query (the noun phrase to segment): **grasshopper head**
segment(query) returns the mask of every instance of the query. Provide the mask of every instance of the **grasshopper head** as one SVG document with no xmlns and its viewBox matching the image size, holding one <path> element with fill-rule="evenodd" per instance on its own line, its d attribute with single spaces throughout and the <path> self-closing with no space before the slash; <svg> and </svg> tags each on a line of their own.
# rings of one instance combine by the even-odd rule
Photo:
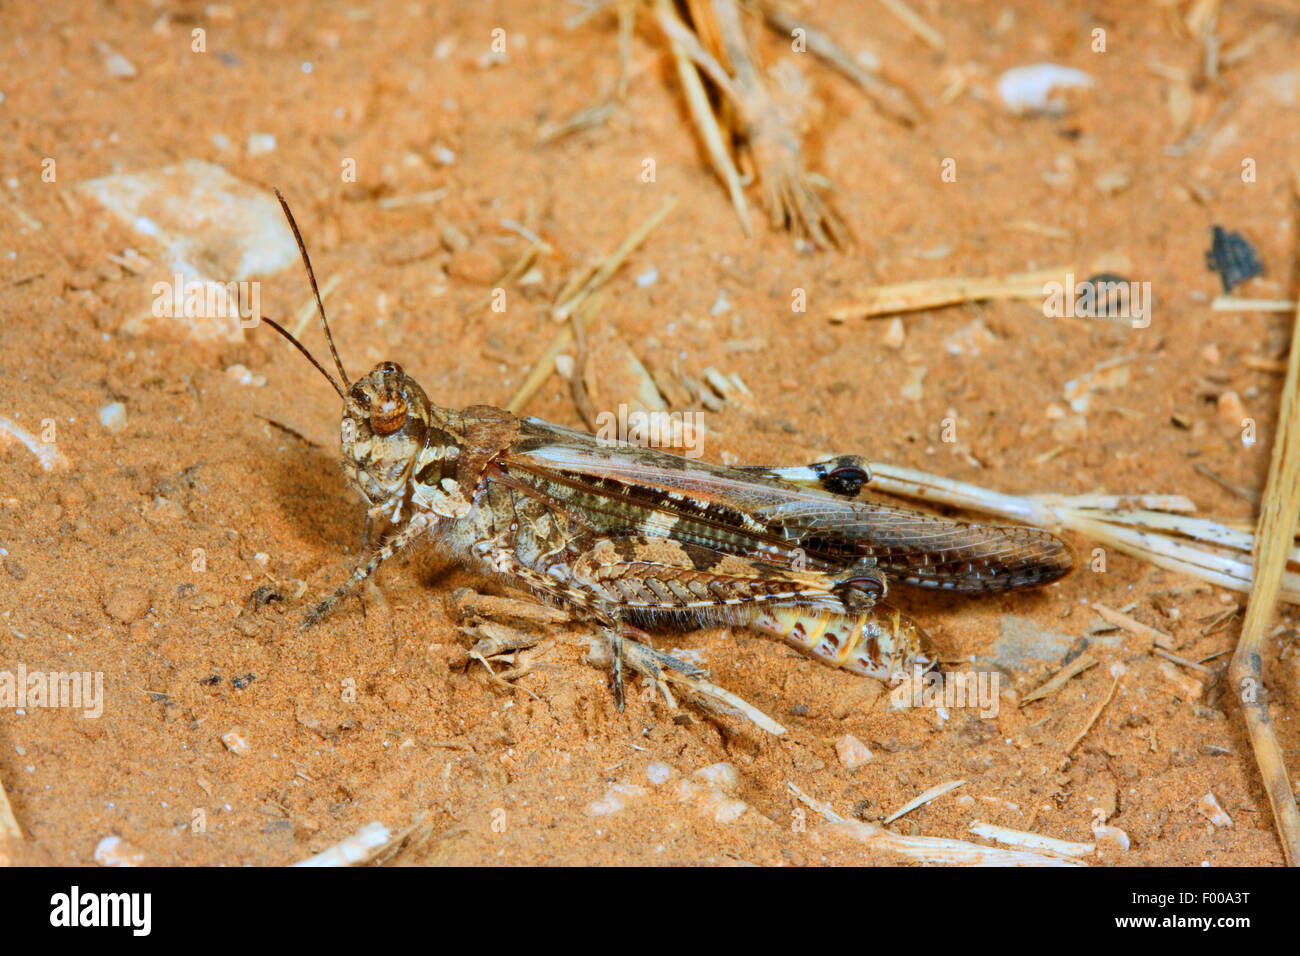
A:
<svg viewBox="0 0 1300 956">
<path fill-rule="evenodd" d="M 320 320 L 338 376 L 338 381 L 291 332 L 267 316 L 261 319 L 289 342 L 323 375 L 344 402 L 341 430 L 344 472 L 372 505 L 401 504 L 411 478 L 432 486 L 444 499 L 448 468 L 453 470 L 461 449 L 448 425 L 448 412 L 432 404 L 418 383 L 395 362 L 382 362 L 364 377 L 350 384 L 330 331 L 323 304 L 305 244 L 287 203 L 277 188 L 276 194 L 298 246 L 313 293 Z M 455 506 L 440 501 L 446 514 Z"/>
<path fill-rule="evenodd" d="M 349 387 L 341 423 L 343 464 L 346 475 L 373 504 L 388 501 L 402 491 L 414 465 L 425 445 L 430 429 L 431 405 L 421 386 L 395 362 L 383 362 Z"/>
</svg>

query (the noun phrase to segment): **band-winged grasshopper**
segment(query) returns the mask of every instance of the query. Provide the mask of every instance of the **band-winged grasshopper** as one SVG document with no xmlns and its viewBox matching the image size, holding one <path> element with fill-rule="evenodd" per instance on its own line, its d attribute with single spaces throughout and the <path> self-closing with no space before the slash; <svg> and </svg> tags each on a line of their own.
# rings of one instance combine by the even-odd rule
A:
<svg viewBox="0 0 1300 956">
<path fill-rule="evenodd" d="M 639 644 L 625 657 L 638 625 L 736 624 L 781 639 L 826 664 L 883 680 L 927 662 L 922 630 L 885 601 L 893 585 L 968 594 L 1027 588 L 1052 582 L 1073 570 L 1073 552 L 1063 541 L 1039 529 L 962 522 L 858 498 L 871 473 L 862 458 L 847 456 L 797 467 L 724 467 L 645 448 L 611 444 L 589 434 L 485 405 L 454 409 L 439 407 L 397 363 L 385 361 L 351 384 L 334 345 L 303 241 L 287 205 L 277 192 L 300 249 L 340 381 L 336 380 L 288 331 L 265 318 L 318 368 L 342 398 L 341 442 L 344 473 L 369 503 L 367 526 L 377 518 L 389 522 L 389 535 L 332 595 L 309 611 L 304 625 L 318 621 L 389 558 L 423 537 L 472 568 L 591 618 L 614 650 L 615 691 L 621 708 L 623 661 L 656 678 L 661 667 L 690 671 L 689 665 Z"/>
</svg>

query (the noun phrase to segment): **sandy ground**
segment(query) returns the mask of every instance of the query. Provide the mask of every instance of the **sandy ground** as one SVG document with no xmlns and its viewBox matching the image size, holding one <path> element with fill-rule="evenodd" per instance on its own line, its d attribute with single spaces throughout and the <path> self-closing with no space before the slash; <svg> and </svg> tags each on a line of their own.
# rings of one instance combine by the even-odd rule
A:
<svg viewBox="0 0 1300 956">
<path fill-rule="evenodd" d="M 851 451 L 1012 492 L 1184 493 L 1211 517 L 1248 522 L 1254 506 L 1193 466 L 1247 489 L 1263 487 L 1289 324 L 1285 314 L 1211 312 L 1220 282 L 1203 261 L 1213 223 L 1247 235 L 1268 270 L 1237 293 L 1266 299 L 1294 295 L 1297 16 L 1281 3 L 1234 3 L 1219 18 L 1223 46 L 1259 41 L 1211 79 L 1198 78 L 1203 48 L 1175 28 L 1180 4 L 913 3 L 946 40 L 937 52 L 872 1 L 830 0 L 814 12 L 852 54 L 876 53 L 931 111 L 915 130 L 881 116 L 851 83 L 769 34 L 759 46 L 765 62 L 794 58 L 822 105 L 808 150 L 858 241 L 848 252 L 816 252 L 762 222 L 748 241 L 694 137 L 661 36 L 644 18 L 633 38 L 627 99 L 605 125 L 537 148 L 538 127 L 602 100 L 620 71 L 613 15 L 565 30 L 574 6 L 557 2 L 210 5 L 162 0 L 150 5 L 9 4 L 0 15 L 0 382 L 0 414 L 36 434 L 49 419 L 68 469 L 45 471 L 21 442 L 0 443 L 0 668 L 102 672 L 103 716 L 33 706 L 0 711 L 0 775 L 24 837 L 4 850 L 18 864 L 90 863 L 104 837 L 121 837 L 116 853 L 156 864 L 284 864 L 319 851 L 374 820 L 414 835 L 395 863 L 843 864 L 889 861 L 800 812 L 789 782 L 846 816 L 876 822 L 936 784 L 966 783 L 891 824 L 896 833 L 966 838 L 975 819 L 1083 842 L 1101 817 L 1131 841 L 1089 858 L 1100 863 L 1273 865 L 1282 857 L 1239 714 L 1218 680 L 1241 619 L 1215 620 L 1242 598 L 1116 554 L 1041 592 L 982 600 L 909 602 L 947 661 L 998 660 L 1010 685 L 992 719 L 968 709 L 893 709 L 881 687 L 736 629 L 663 636 L 663 646 L 696 650 L 718 681 L 788 726 L 787 738 L 633 696 L 618 714 L 604 672 L 585 663 L 585 627 L 556 628 L 548 649 L 512 690 L 452 664 L 468 641 L 445 606 L 454 588 L 484 584 L 423 549 L 381 572 L 378 589 L 307 633 L 296 627 L 306 605 L 341 582 L 357 557 L 364 514 L 337 467 L 338 401 L 312 369 L 264 328 L 233 344 L 192 344 L 179 329 L 127 334 L 164 266 L 127 268 L 148 244 L 74 188 L 88 179 L 198 158 L 291 198 L 321 278 L 339 277 L 328 304 L 340 349 L 352 371 L 395 358 L 444 406 L 506 402 L 559 330 L 546 311 L 573 268 L 611 249 L 670 194 L 681 202 L 613 280 L 599 335 L 623 340 L 644 362 L 698 376 L 709 365 L 741 377 L 753 396 L 708 413 L 706 458 L 783 465 Z M 1044 317 L 1039 302 L 979 303 L 910 315 L 900 345 L 884 320 L 828 321 L 827 312 L 878 281 L 1014 272 L 1075 262 L 1152 284 L 1151 327 Z M 1096 79 L 1060 116 L 1014 117 L 997 102 L 996 79 L 1006 68 L 1043 61 L 1078 67 Z M 1265 661 L 1281 744 L 1297 763 L 1295 630 L 1284 616 Z M 522 222 L 554 247 L 503 313 L 471 312 L 527 244 L 500 220 Z M 1124 632 L 1096 632 L 1092 601 L 1129 609 L 1211 673 L 1176 667 Z M 266 314 L 292 316 L 308 299 L 303 273 L 289 268 L 263 281 Z M 1100 662 L 1046 699 L 1018 705 L 1084 639 Z M 1124 368 L 1078 417 L 1064 398 L 1067 383 L 1114 359 Z M 525 411 L 566 425 L 581 424 L 567 385 L 553 376 Z M 1231 390 L 1259 429 L 1253 446 L 1220 413 Z M 1211 790 L 1234 824 L 1216 829 L 1196 805 Z M 1116 694 L 1072 753 L 1065 752 L 1110 688 L 1123 663 Z M 851 770 L 836 752 L 849 734 L 873 756 Z M 387 208 L 378 200 L 445 189 L 438 201 Z M 126 427 L 110 432 L 97 410 L 123 403 Z M 249 595 L 266 584 L 287 598 L 255 609 Z M 108 48 L 130 60 L 135 76 L 110 75 Z M 489 56 L 493 29 L 506 30 L 508 56 Z M 275 136 L 269 153 L 247 148 L 258 133 Z M 807 312 L 791 312 L 793 288 L 807 290 Z M 357 183 L 340 181 L 344 159 L 356 159 Z M 1089 49 L 1096 27 L 1107 31 L 1107 52 Z M 206 29 L 206 53 L 191 51 L 193 29 Z"/>
</svg>

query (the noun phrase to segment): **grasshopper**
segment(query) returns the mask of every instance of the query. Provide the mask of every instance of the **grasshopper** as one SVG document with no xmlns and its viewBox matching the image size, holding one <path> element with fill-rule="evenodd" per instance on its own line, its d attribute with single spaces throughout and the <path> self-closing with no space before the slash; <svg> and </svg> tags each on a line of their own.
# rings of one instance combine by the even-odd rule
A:
<svg viewBox="0 0 1300 956">
<path fill-rule="evenodd" d="M 374 521 L 387 521 L 389 533 L 339 588 L 305 615 L 303 627 L 316 623 L 390 558 L 424 537 L 462 564 L 591 619 L 611 646 L 615 698 L 622 710 L 624 663 L 658 683 L 664 669 L 697 676 L 703 672 L 636 639 L 645 636 L 635 625 L 737 625 L 782 640 L 823 663 L 884 681 L 930 662 L 922 629 L 886 601 L 893 585 L 974 595 L 1049 584 L 1072 571 L 1075 557 L 1066 542 L 1035 528 L 969 523 L 860 499 L 859 492 L 872 479 L 865 459 L 851 455 L 794 467 L 725 467 L 650 449 L 614 444 L 588 434 L 484 404 L 456 410 L 438 406 L 399 364 L 386 360 L 352 383 L 335 347 L 305 244 L 286 200 L 275 190 L 301 253 L 338 380 L 283 326 L 264 318 L 320 371 L 342 399 L 341 438 L 343 473 L 367 501 L 366 541 Z"/>
</svg>

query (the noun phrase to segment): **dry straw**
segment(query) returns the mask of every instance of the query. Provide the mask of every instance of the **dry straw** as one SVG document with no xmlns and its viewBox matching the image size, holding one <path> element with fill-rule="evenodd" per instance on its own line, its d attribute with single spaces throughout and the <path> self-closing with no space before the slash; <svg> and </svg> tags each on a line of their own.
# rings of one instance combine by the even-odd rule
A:
<svg viewBox="0 0 1300 956">
<path fill-rule="evenodd" d="M 997 276 L 962 276 L 914 280 L 882 285 L 869 289 L 853 302 L 831 309 L 828 316 L 833 323 L 855 318 L 893 317 L 901 313 L 939 308 L 957 304 L 1004 299 L 1043 300 L 1045 283 L 1062 279 L 1065 275 L 1077 271 L 1072 264 L 1056 268 Z"/>
<path fill-rule="evenodd" d="M 14 815 L 3 786 L 0 781 L 0 840 L 12 840 L 16 841 L 22 839 L 22 833 Z"/>
<path fill-rule="evenodd" d="M 1085 535 L 1099 543 L 1163 567 L 1234 591 L 1249 592 L 1253 581 L 1250 557 L 1257 537 L 1249 531 L 1187 514 L 1195 508 L 1191 500 L 1175 495 L 1092 495 L 1072 496 L 1050 495 L 1022 496 L 1007 495 L 975 485 L 903 467 L 873 462 L 871 488 L 891 494 L 980 512 L 1052 530 L 1067 529 Z M 1280 577 L 1280 596 L 1289 602 L 1300 604 L 1300 573 L 1285 570 Z M 1286 558 L 1300 563 L 1300 550 L 1290 541 Z"/>
<path fill-rule="evenodd" d="M 844 818 L 830 804 L 812 797 L 791 782 L 786 785 L 796 798 L 822 816 L 832 832 L 864 845 L 869 850 L 923 864 L 966 866 L 1014 866 L 1057 867 L 1086 865 L 1076 858 L 1095 849 L 1091 844 L 1073 844 L 1040 835 L 995 828 L 977 834 L 1022 848 L 1011 850 L 984 846 L 966 841 L 937 837 L 896 833 L 877 823 Z"/>
<path fill-rule="evenodd" d="M 1279 597 L 1295 604 L 1295 574 L 1286 570 L 1287 563 L 1296 557 L 1295 535 L 1300 509 L 1300 307 L 1293 321 L 1291 346 L 1270 467 L 1253 544 L 1254 567 L 1258 569 L 1250 593 L 1240 639 L 1229 668 L 1229 676 L 1239 700 L 1274 815 L 1288 865 L 1300 865 L 1300 816 L 1283 759 L 1270 719 L 1261 661 L 1263 645 Z"/>
</svg>

